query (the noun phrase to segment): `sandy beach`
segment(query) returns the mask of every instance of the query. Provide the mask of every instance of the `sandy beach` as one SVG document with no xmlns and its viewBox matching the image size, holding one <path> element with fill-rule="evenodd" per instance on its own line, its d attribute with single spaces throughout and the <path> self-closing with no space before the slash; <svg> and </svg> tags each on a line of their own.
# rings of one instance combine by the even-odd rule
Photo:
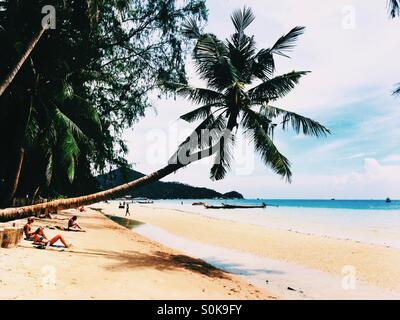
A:
<svg viewBox="0 0 400 320">
<path fill-rule="evenodd" d="M 178 210 L 157 207 L 156 205 L 131 205 L 131 218 L 160 228 L 188 240 L 204 243 L 251 254 L 258 257 L 265 257 L 292 263 L 313 270 L 317 270 L 339 278 L 343 277 L 343 269 L 349 266 L 353 267 L 356 273 L 357 284 L 369 285 L 385 290 L 394 298 L 400 298 L 400 270 L 398 266 L 400 262 L 400 250 L 395 248 L 368 244 L 357 241 L 331 238 L 285 230 L 281 230 L 248 224 L 216 219 Z M 102 208 L 105 213 L 123 216 L 125 211 L 116 209 L 114 204 L 102 204 L 97 206 Z"/>
<path fill-rule="evenodd" d="M 34 227 L 43 226 L 66 225 L 66 220 L 73 215 L 78 215 L 78 222 L 87 232 L 83 233 L 62 231 L 45 228 L 45 233 L 50 237 L 58 233 L 62 234 L 68 243 L 72 243 L 73 247 L 69 249 L 55 248 L 40 249 L 34 248 L 31 242 L 23 240 L 18 248 L 0 249 L 0 299 L 276 299 L 276 296 L 253 286 L 238 278 L 221 271 L 200 260 L 191 258 L 181 253 L 149 240 L 113 222 L 97 211 L 88 209 L 79 215 L 76 210 L 68 210 L 57 214 L 58 220 L 36 220 Z M 23 224 L 25 220 L 20 220 L 17 224 Z"/>
</svg>

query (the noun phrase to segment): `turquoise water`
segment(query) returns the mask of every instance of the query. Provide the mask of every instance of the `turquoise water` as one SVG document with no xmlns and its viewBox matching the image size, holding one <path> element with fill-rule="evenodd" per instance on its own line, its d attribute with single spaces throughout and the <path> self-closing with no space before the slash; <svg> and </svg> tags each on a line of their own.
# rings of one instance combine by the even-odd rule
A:
<svg viewBox="0 0 400 320">
<path fill-rule="evenodd" d="M 164 202 L 178 203 L 182 201 L 185 204 L 191 203 L 197 201 L 202 201 L 212 205 L 219 205 L 223 203 L 247 205 L 250 204 L 258 205 L 264 202 L 268 205 L 272 206 L 287 207 L 310 208 L 340 209 L 367 210 L 400 210 L 400 200 L 394 200 L 390 203 L 386 203 L 385 199 L 379 200 L 324 200 L 302 199 L 258 199 L 224 200 L 218 199 L 198 200 L 192 199 L 186 200 L 160 200 Z"/>
</svg>

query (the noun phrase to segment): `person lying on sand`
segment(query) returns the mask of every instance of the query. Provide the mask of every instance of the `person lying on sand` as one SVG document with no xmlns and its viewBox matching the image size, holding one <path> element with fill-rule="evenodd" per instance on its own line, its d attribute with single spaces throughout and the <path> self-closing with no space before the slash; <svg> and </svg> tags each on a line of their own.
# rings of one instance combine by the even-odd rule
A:
<svg viewBox="0 0 400 320">
<path fill-rule="evenodd" d="M 77 216 L 73 216 L 68 222 L 68 226 L 67 231 L 77 231 L 86 232 L 76 223 L 77 219 Z"/>
<path fill-rule="evenodd" d="M 71 245 L 66 243 L 65 239 L 59 234 L 52 238 L 49 241 L 44 233 L 43 228 L 40 227 L 34 232 L 31 231 L 31 226 L 34 222 L 34 218 L 30 216 L 27 223 L 24 227 L 24 231 L 26 238 L 26 240 L 31 241 L 35 244 L 42 245 L 52 245 L 58 241 L 59 239 L 63 245 L 67 248 L 71 246 Z"/>
</svg>

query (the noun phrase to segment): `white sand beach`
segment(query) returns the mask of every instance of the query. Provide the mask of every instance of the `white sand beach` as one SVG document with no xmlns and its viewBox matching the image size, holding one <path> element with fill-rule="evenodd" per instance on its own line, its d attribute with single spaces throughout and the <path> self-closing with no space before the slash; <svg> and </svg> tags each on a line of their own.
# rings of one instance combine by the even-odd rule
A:
<svg viewBox="0 0 400 320">
<path fill-rule="evenodd" d="M 149 240 L 124 228 L 113 222 L 97 211 L 88 209 L 79 215 L 76 210 L 69 210 L 56 215 L 61 219 L 66 219 L 74 215 L 78 215 L 79 224 L 88 231 L 83 233 L 44 229 L 48 237 L 61 233 L 73 247 L 69 249 L 54 248 L 40 249 L 34 248 L 31 242 L 23 240 L 18 248 L 0 249 L 0 299 L 276 299 L 277 297 L 255 287 L 236 277 L 216 269 L 200 260 L 186 256 L 181 253 Z M 65 225 L 67 220 L 36 220 L 35 226 Z M 25 220 L 16 222 L 23 224 Z"/>
</svg>

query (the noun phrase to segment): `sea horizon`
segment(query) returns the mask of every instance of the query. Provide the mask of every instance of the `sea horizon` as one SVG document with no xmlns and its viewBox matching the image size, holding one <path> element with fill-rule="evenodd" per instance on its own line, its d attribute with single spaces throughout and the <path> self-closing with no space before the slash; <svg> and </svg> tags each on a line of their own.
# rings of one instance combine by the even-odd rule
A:
<svg viewBox="0 0 400 320">
<path fill-rule="evenodd" d="M 225 203 L 243 205 L 258 205 L 266 202 L 267 207 L 271 206 L 290 207 L 318 208 L 331 209 L 342 209 L 365 210 L 380 210 L 391 211 L 400 210 L 400 200 L 395 199 L 391 199 L 391 202 L 386 202 L 386 199 L 334 199 L 336 200 L 328 199 L 305 199 L 263 198 L 254 198 L 232 199 L 225 199 L 221 198 L 215 199 L 193 198 L 189 199 L 181 199 L 178 198 L 174 199 L 151 199 L 155 201 L 170 202 L 177 202 L 177 204 L 191 202 L 206 202 L 211 205 L 220 205 L 221 203 Z"/>
</svg>

